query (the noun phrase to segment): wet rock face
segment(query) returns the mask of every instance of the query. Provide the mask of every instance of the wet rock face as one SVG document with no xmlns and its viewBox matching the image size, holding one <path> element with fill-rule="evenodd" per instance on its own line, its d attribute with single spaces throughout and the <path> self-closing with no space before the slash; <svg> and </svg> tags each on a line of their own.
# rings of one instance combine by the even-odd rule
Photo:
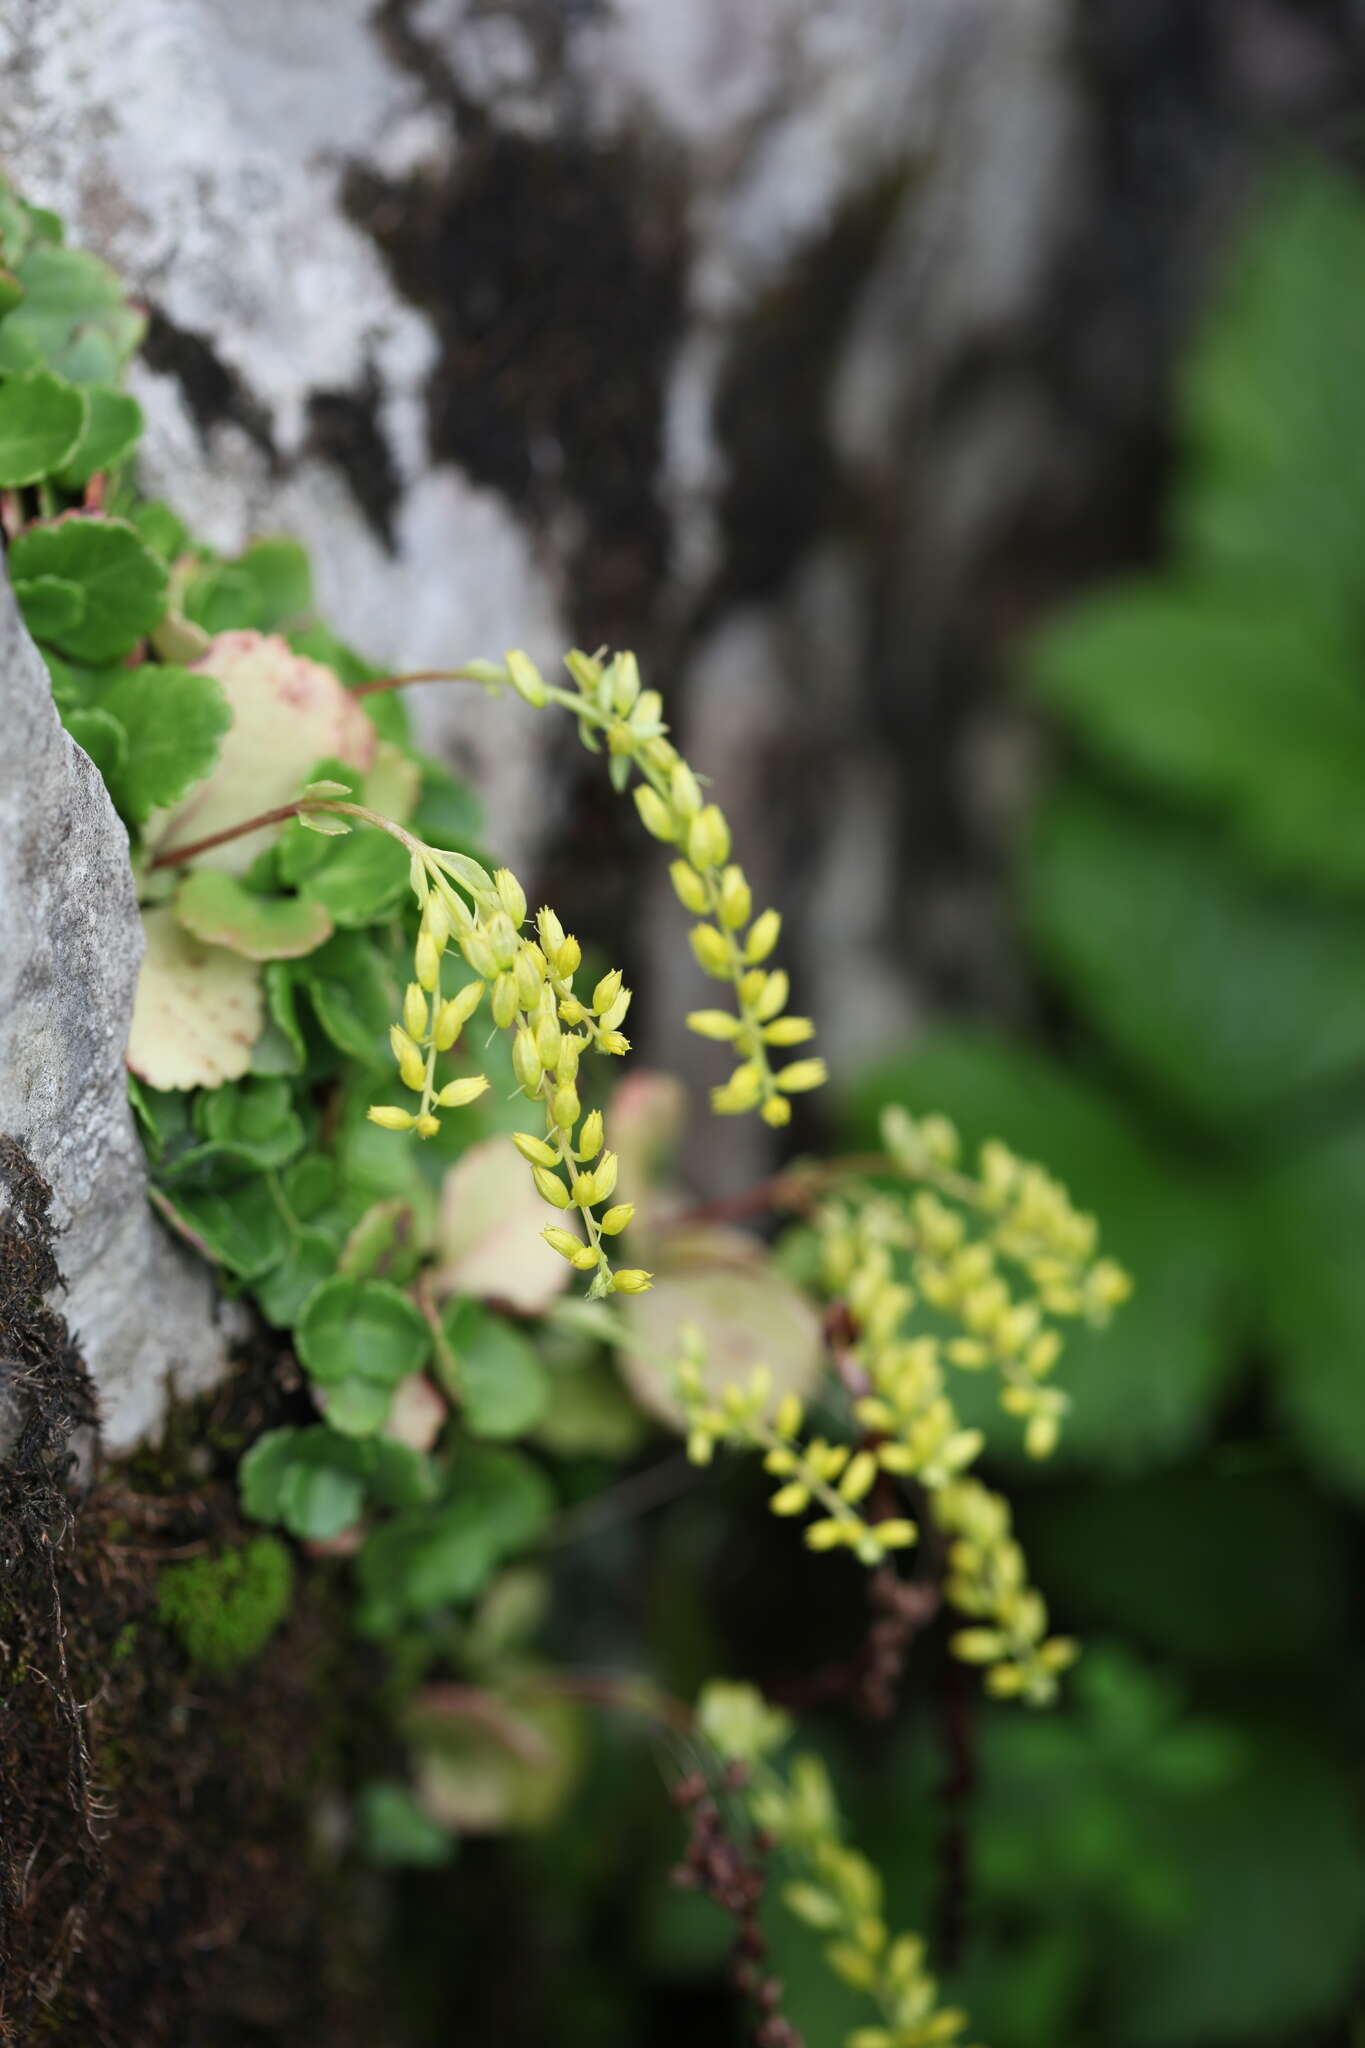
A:
<svg viewBox="0 0 1365 2048">
<path fill-rule="evenodd" d="M 96 1383 L 105 1447 L 120 1450 L 155 1432 L 172 1392 L 189 1393 L 209 1385 L 224 1360 L 224 1335 L 216 1317 L 209 1274 L 165 1238 L 147 1206 L 141 1148 L 128 1106 L 123 1055 L 143 942 L 124 832 L 95 767 L 59 724 L 43 662 L 23 627 L 0 571 L 0 968 L 0 1135 L 18 1142 L 52 1188 L 57 1260 L 68 1284 L 56 1302 Z M 0 1166 L 0 1206 L 15 1199 Z"/>
</svg>

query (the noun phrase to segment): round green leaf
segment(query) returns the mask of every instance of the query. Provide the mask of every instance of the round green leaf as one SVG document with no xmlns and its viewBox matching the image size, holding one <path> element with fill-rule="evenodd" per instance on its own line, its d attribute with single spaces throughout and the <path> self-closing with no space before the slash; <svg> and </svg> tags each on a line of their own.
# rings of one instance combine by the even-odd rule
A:
<svg viewBox="0 0 1365 2048">
<path fill-rule="evenodd" d="M 307 1301 L 296 1332 L 296 1346 L 301 1360 L 326 1394 L 328 1421 L 348 1435 L 369 1435 L 383 1425 L 397 1381 L 424 1366 L 430 1347 L 430 1330 L 418 1309 L 396 1288 L 382 1281 L 337 1277 L 322 1284 Z"/>
<path fill-rule="evenodd" d="M 81 391 L 45 370 L 7 375 L 0 384 L 0 487 L 15 488 L 35 483 L 59 470 L 79 444 L 86 424 L 87 402 Z"/>
<path fill-rule="evenodd" d="M 82 435 L 72 454 L 61 464 L 59 480 L 65 489 L 80 490 L 97 473 L 110 470 L 125 461 L 136 446 L 144 424 L 142 410 L 134 398 L 108 385 L 89 385 L 84 392 L 89 410 Z"/>
<path fill-rule="evenodd" d="M 73 708 L 66 713 L 63 721 L 69 734 L 94 762 L 106 784 L 112 784 L 125 767 L 128 751 L 127 733 L 119 720 L 101 707 Z"/>
<path fill-rule="evenodd" d="M 78 625 L 84 614 L 86 602 L 80 586 L 60 577 L 44 575 L 14 583 L 14 594 L 23 614 L 25 624 L 34 638 L 40 640 L 54 639 Z"/>
<path fill-rule="evenodd" d="M 219 684 L 210 676 L 178 667 L 149 662 L 121 672 L 100 697 L 100 706 L 117 716 L 130 736 L 129 760 L 111 791 L 122 814 L 134 824 L 142 824 L 157 808 L 173 802 L 213 766 L 233 716 Z"/>
<path fill-rule="evenodd" d="M 79 623 L 55 637 L 59 650 L 77 661 L 100 663 L 116 661 L 157 624 L 166 606 L 167 574 L 164 566 L 143 544 L 133 527 L 123 520 L 72 513 L 57 520 L 34 525 L 16 537 L 9 552 L 10 575 L 20 581 L 50 574 L 80 586 L 86 606 Z"/>
<path fill-rule="evenodd" d="M 444 1331 L 455 1360 L 455 1372 L 441 1371 L 440 1376 L 447 1389 L 460 1403 L 465 1422 L 474 1436 L 491 1439 L 511 1439 L 525 1434 L 539 1421 L 547 1406 L 550 1385 L 545 1371 L 529 1341 L 504 1318 L 492 1315 L 471 1300 L 449 1303 L 442 1317 Z"/>
<path fill-rule="evenodd" d="M 175 896 L 176 917 L 185 928 L 206 943 L 225 947 L 249 959 L 259 961 L 300 957 L 315 950 L 330 936 L 333 924 L 323 904 L 300 897 L 265 897 L 254 894 L 233 876 L 214 869 L 201 869 L 188 876 Z"/>
</svg>

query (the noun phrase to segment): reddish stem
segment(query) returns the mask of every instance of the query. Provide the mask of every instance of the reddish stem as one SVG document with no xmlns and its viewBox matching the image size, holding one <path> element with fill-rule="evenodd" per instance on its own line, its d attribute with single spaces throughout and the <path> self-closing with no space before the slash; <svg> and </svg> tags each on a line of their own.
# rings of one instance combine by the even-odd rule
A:
<svg viewBox="0 0 1365 2048">
<path fill-rule="evenodd" d="M 183 864 L 201 853 L 267 826 L 287 820 L 310 808 L 316 808 L 301 800 L 295 800 L 191 842 L 163 849 L 155 855 L 149 865 L 152 869 Z"/>
<path fill-rule="evenodd" d="M 471 675 L 465 670 L 432 669 L 391 675 L 373 679 L 351 686 L 350 694 L 356 698 L 393 690 L 417 683 L 445 681 L 479 681 L 484 679 Z"/>
</svg>

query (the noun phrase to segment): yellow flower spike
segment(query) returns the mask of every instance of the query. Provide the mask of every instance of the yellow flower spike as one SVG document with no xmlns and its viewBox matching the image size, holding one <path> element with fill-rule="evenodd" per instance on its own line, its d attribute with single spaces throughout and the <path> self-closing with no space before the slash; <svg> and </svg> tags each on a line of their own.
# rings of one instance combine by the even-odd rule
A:
<svg viewBox="0 0 1365 2048">
<path fill-rule="evenodd" d="M 412 1040 L 420 1040 L 426 1036 L 429 1023 L 428 1000 L 417 982 L 408 983 L 405 991 L 403 1009 L 403 1025 Z"/>
<path fill-rule="evenodd" d="M 425 1085 L 426 1075 L 426 1062 L 421 1052 L 402 1026 L 395 1024 L 390 1028 L 389 1037 L 394 1057 L 404 1084 L 415 1091 L 421 1091 Z"/>
<path fill-rule="evenodd" d="M 604 1235 L 613 1236 L 623 1232 L 629 1225 L 635 1214 L 635 1205 L 631 1203 L 623 1203 L 609 1208 L 599 1220 L 599 1228 Z"/>
<path fill-rule="evenodd" d="M 649 1291 L 652 1284 L 652 1274 L 640 1269 L 621 1269 L 612 1274 L 612 1290 L 630 1295 Z"/>
<path fill-rule="evenodd" d="M 579 1160 L 586 1162 L 594 1160 L 604 1144 L 604 1123 L 601 1111 L 594 1108 L 584 1121 L 579 1137 L 577 1149 Z"/>
<path fill-rule="evenodd" d="M 528 1133 L 518 1132 L 512 1134 L 512 1140 L 515 1147 L 529 1164 L 552 1169 L 558 1162 L 558 1156 L 550 1145 L 543 1140 Z"/>
<path fill-rule="evenodd" d="M 546 1202 L 560 1210 L 567 1210 L 571 1205 L 571 1194 L 555 1171 L 545 1167 L 533 1165 L 532 1174 L 537 1191 Z"/>
<path fill-rule="evenodd" d="M 486 1076 L 479 1075 L 458 1079 L 445 1085 L 436 1096 L 437 1106 L 444 1108 L 457 1108 L 466 1106 L 487 1091 L 490 1085 Z"/>
<path fill-rule="evenodd" d="M 394 1132 L 404 1132 L 414 1130 L 417 1120 L 412 1113 L 396 1106 L 379 1105 L 370 1107 L 367 1111 L 368 1120 L 384 1129 Z"/>
<path fill-rule="evenodd" d="M 703 915 L 709 907 L 709 898 L 704 880 L 686 860 L 676 860 L 670 866 L 669 873 L 676 894 L 683 907 L 694 915 Z"/>
</svg>

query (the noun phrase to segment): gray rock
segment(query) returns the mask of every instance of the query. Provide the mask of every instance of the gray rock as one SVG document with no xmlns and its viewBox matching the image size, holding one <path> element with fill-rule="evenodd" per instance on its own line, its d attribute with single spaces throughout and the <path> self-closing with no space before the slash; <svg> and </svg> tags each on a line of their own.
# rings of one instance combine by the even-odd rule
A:
<svg viewBox="0 0 1365 2048">
<path fill-rule="evenodd" d="M 123 1057 L 143 944 L 125 832 L 94 765 L 59 724 L 43 660 L 26 632 L 0 568 L 0 1027 L 0 1133 L 19 1139 L 52 1186 L 58 1262 L 69 1284 L 54 1306 L 64 1314 L 96 1383 L 105 1448 L 121 1450 L 154 1433 L 172 1395 L 201 1391 L 222 1368 L 226 1343 L 208 1270 L 165 1236 L 148 1206 L 142 1152 L 128 1104 Z"/>
</svg>

